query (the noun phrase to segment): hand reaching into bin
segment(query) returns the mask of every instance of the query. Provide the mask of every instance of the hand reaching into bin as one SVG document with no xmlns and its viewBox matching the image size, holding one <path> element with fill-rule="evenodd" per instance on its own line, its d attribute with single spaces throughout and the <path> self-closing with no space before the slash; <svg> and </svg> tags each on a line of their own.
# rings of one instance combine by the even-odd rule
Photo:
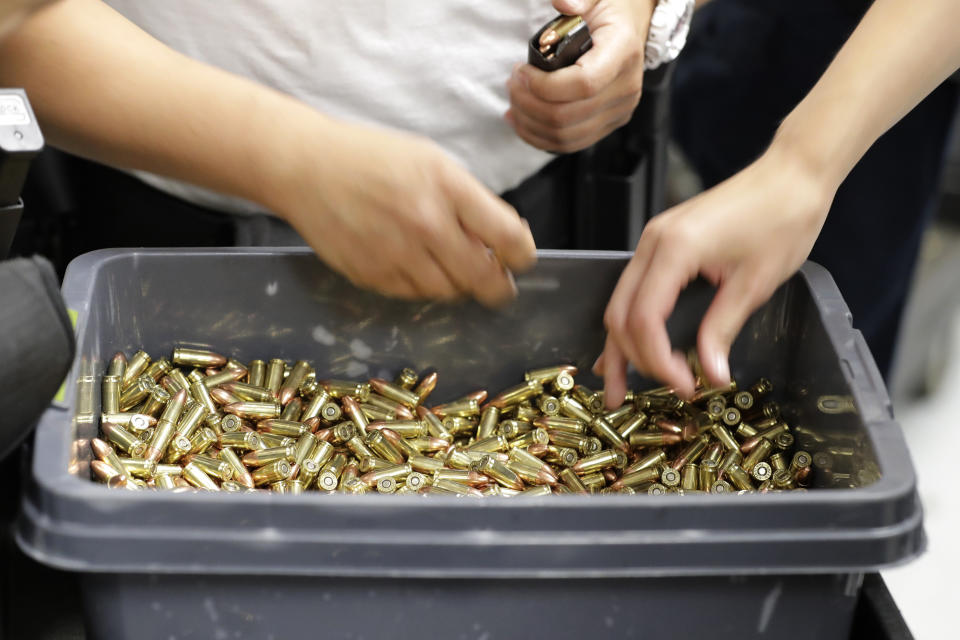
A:
<svg viewBox="0 0 960 640">
<path fill-rule="evenodd" d="M 643 81 L 644 48 L 655 0 L 554 0 L 553 6 L 565 15 L 582 15 L 589 25 L 594 46 L 570 67 L 549 72 L 540 70 L 529 64 L 517 65 L 507 84 L 511 105 L 504 117 L 520 137 L 531 145 L 544 150 L 565 153 L 581 150 L 593 144 L 629 121 L 640 99 Z"/>
<path fill-rule="evenodd" d="M 769 150 L 745 170 L 698 197 L 663 214 L 645 229 L 633 259 L 621 278 L 604 317 L 609 334 L 604 351 L 594 369 L 605 378 L 607 406 L 615 406 L 624 398 L 626 361 L 633 363 L 641 372 L 659 378 L 687 397 L 693 392 L 693 376 L 681 355 L 672 352 L 665 324 L 681 289 L 692 279 L 701 274 L 718 286 L 717 294 L 702 322 L 698 337 L 698 354 L 709 382 L 718 385 L 730 380 L 728 357 L 731 344 L 751 312 L 800 266 L 812 247 L 839 184 L 876 139 L 960 66 L 960 41 L 956 37 L 956 25 L 960 23 L 960 4 L 952 0 L 931 0 L 920 10 L 910 3 L 884 2 L 875 3 L 817 84 L 781 125 Z"/>
</svg>

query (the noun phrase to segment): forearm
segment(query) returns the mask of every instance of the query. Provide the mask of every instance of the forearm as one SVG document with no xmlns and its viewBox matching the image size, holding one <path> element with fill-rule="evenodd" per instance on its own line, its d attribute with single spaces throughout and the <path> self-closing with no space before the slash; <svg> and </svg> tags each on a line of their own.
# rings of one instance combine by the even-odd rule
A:
<svg viewBox="0 0 960 640">
<path fill-rule="evenodd" d="M 311 134 L 321 135 L 330 122 L 302 103 L 252 82 L 195 61 L 168 48 L 98 0 L 66 0 L 33 16 L 0 49 L 0 83 L 26 88 L 49 141 L 59 147 L 115 166 L 148 170 L 273 206 L 273 187 L 293 168 L 283 166 L 307 133 L 290 125 L 292 119 L 311 127 Z M 322 146 L 324 141 L 314 136 L 313 142 Z"/>
<path fill-rule="evenodd" d="M 802 162 L 830 192 L 836 189 L 853 167 L 877 139 L 960 66 L 960 40 L 957 29 L 960 24 L 960 3 L 955 0 L 929 0 L 919 3 L 902 0 L 877 0 L 817 84 L 785 120 L 777 132 L 773 146 L 774 151 L 783 151 Z"/>
</svg>

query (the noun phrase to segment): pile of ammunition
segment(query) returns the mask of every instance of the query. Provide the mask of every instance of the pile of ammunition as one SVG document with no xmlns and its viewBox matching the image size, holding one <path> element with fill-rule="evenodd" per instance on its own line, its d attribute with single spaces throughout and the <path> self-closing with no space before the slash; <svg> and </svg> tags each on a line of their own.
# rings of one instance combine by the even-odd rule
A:
<svg viewBox="0 0 960 640">
<path fill-rule="evenodd" d="M 490 398 L 484 389 L 430 409 L 424 404 L 437 385 L 437 372 L 421 376 L 404 368 L 393 382 L 376 378 L 363 382 L 319 379 L 307 361 L 255 360 L 246 365 L 210 351 L 175 347 L 171 358 L 154 360 L 141 350 L 129 359 L 117 352 L 102 380 L 101 438 L 92 440 L 94 476 L 111 487 L 141 489 L 303 492 L 319 491 L 439 494 L 459 496 L 536 496 L 557 493 L 718 493 L 790 490 L 807 486 L 811 472 L 812 454 L 794 449 L 794 436 L 775 403 L 767 401 L 773 386 L 765 378 L 740 391 L 735 382 L 721 389 L 700 388 L 688 403 L 665 388 L 629 393 L 622 407 L 606 411 L 602 394 L 575 383 L 576 366 L 564 365 L 526 371 L 523 382 Z"/>
</svg>

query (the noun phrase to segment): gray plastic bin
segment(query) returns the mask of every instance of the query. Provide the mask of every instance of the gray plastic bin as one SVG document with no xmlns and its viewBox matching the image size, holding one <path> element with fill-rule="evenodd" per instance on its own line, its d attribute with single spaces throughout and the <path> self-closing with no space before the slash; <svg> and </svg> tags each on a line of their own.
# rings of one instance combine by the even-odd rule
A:
<svg viewBox="0 0 960 640">
<path fill-rule="evenodd" d="M 863 574 L 911 559 L 924 547 L 921 515 L 909 453 L 870 355 L 828 273 L 810 263 L 752 317 L 733 350 L 732 367 L 739 380 L 768 376 L 791 422 L 814 430 L 824 446 L 842 447 L 859 468 L 879 470 L 879 479 L 862 473 L 859 488 L 741 496 L 556 496 L 524 500 L 461 500 L 436 496 L 221 494 L 117 491 L 91 482 L 87 466 L 99 408 L 99 379 L 112 352 L 142 347 L 154 355 L 168 354 L 174 344 L 209 345 L 245 360 L 257 357 L 308 357 L 323 377 L 361 377 L 394 372 L 403 365 L 439 368 L 438 402 L 484 385 L 498 389 L 516 382 L 525 368 L 571 359 L 587 370 L 603 344 L 602 312 L 627 254 L 543 252 L 536 270 L 519 278 L 520 298 L 505 311 L 487 311 L 474 304 L 401 303 L 357 291 L 304 250 L 106 250 L 83 255 L 71 264 L 62 287 L 68 306 L 77 311 L 78 354 L 63 401 L 52 404 L 38 426 L 16 539 L 25 552 L 43 563 L 81 573 L 89 632 L 92 638 L 426 638 L 490 640 L 525 637 L 681 638 L 846 638 Z M 670 322 L 675 343 L 690 344 L 712 290 L 698 283 L 685 291 Z M 836 396 L 852 398 L 855 407 L 845 411 Z"/>
</svg>

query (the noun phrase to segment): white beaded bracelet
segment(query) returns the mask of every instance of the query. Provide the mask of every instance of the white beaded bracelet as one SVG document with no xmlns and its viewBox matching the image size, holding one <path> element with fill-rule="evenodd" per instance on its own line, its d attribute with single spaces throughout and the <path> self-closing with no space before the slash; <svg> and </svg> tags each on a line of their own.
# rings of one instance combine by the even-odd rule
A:
<svg viewBox="0 0 960 640">
<path fill-rule="evenodd" d="M 696 0 L 659 0 L 654 10 L 651 21 L 645 49 L 644 68 L 648 70 L 655 69 L 663 64 L 674 60 L 679 54 L 686 42 Z"/>
</svg>

